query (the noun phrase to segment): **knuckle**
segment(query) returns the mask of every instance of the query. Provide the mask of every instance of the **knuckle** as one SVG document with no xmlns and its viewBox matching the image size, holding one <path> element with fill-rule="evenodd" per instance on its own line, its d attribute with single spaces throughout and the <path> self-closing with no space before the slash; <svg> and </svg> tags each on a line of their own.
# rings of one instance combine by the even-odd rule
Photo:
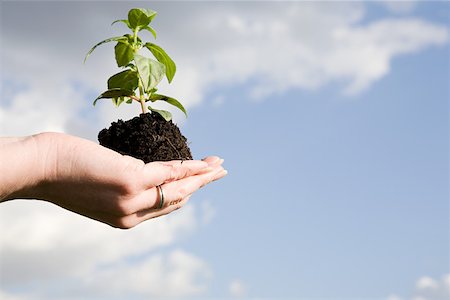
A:
<svg viewBox="0 0 450 300">
<path fill-rule="evenodd" d="M 125 194 L 133 194 L 137 193 L 142 185 L 142 177 L 140 172 L 144 169 L 145 163 L 141 160 L 128 156 L 123 156 L 126 161 L 127 161 L 125 166 L 120 174 L 117 174 L 117 178 L 119 186 L 121 187 L 121 191 Z"/>
<path fill-rule="evenodd" d="M 145 165 L 145 163 L 141 160 L 127 155 L 123 155 L 124 161 L 126 162 L 126 166 L 125 169 L 127 170 L 134 171 L 138 171 L 142 169 Z"/>
<path fill-rule="evenodd" d="M 120 217 L 122 218 L 117 218 L 112 222 L 112 226 L 115 228 L 121 229 L 125 230 L 133 228 L 136 224 L 132 223 L 130 219 L 125 217 Z"/>
<path fill-rule="evenodd" d="M 129 201 L 125 200 L 126 199 L 122 199 L 120 200 L 115 202 L 114 209 L 115 213 L 119 215 L 120 216 L 125 216 L 129 215 L 133 213 L 129 205 Z"/>
<path fill-rule="evenodd" d="M 183 165 L 179 164 L 175 164 L 177 165 L 170 165 L 170 179 L 172 180 L 176 180 L 187 177 L 188 173 L 188 169 L 186 169 Z"/>
<path fill-rule="evenodd" d="M 119 185 L 121 190 L 124 195 L 133 195 L 137 193 L 139 188 L 139 184 L 132 174 L 127 173 L 129 172 L 124 172 L 123 174 L 119 175 Z"/>
<path fill-rule="evenodd" d="M 178 168 L 173 165 L 171 165 L 169 166 L 170 170 L 169 169 L 170 178 L 171 180 L 175 180 L 179 177 L 179 173 Z"/>
</svg>

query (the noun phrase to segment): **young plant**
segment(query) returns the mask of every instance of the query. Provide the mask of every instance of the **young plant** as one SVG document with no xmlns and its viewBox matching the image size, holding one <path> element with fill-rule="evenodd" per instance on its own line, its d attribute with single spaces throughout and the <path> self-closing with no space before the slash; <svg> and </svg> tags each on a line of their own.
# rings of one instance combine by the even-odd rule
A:
<svg viewBox="0 0 450 300">
<path fill-rule="evenodd" d="M 110 77 L 107 82 L 108 89 L 98 96 L 93 102 L 94 106 L 99 99 L 112 99 L 112 101 L 117 107 L 124 102 L 129 104 L 135 101 L 139 102 L 143 113 L 147 112 L 146 102 L 164 101 L 179 108 L 187 117 L 187 112 L 181 103 L 174 98 L 163 95 L 157 93 L 157 86 L 165 75 L 169 83 L 171 83 L 176 71 L 176 66 L 174 62 L 164 50 L 159 46 L 153 43 L 149 42 L 144 43 L 138 34 L 143 30 L 149 31 L 156 40 L 156 31 L 149 25 L 157 14 L 156 12 L 148 9 L 135 8 L 128 11 L 128 19 L 115 20 L 111 25 L 118 23 L 124 23 L 131 30 L 131 34 L 126 34 L 122 36 L 114 37 L 101 41 L 90 49 L 85 58 L 85 62 L 90 54 L 100 45 L 110 42 L 117 42 L 115 49 L 115 57 L 118 67 L 124 68 L 122 71 Z M 158 110 L 148 105 L 148 110 L 159 114 L 169 122 L 172 117 L 170 112 L 163 110 Z M 149 58 L 138 54 L 142 48 L 148 49 L 153 55 L 155 59 Z"/>
</svg>

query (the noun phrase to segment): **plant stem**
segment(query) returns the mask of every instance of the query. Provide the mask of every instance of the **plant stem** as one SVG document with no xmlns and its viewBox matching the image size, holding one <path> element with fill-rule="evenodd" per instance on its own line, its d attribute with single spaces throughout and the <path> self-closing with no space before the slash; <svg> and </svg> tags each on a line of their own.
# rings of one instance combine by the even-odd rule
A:
<svg viewBox="0 0 450 300">
<path fill-rule="evenodd" d="M 145 105 L 145 101 L 143 101 L 142 98 L 140 102 L 142 111 L 143 114 L 147 113 L 147 109 Z"/>
<path fill-rule="evenodd" d="M 139 98 L 135 96 L 129 96 L 130 99 L 131 97 L 131 99 L 136 101 L 139 102 L 140 102 L 140 98 Z"/>
<path fill-rule="evenodd" d="M 139 100 L 141 105 L 142 112 L 143 114 L 147 113 L 147 109 L 145 105 L 144 91 L 141 82 L 141 80 L 140 79 L 138 83 L 140 96 Z"/>
<path fill-rule="evenodd" d="M 133 32 L 134 36 L 133 34 L 134 42 L 135 47 L 137 43 L 137 35 L 138 29 L 136 28 Z"/>
</svg>

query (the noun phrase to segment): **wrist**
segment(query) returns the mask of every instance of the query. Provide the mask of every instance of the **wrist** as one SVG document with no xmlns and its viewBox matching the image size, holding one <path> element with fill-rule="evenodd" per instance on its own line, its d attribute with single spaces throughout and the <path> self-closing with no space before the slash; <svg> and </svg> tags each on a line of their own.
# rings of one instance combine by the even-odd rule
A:
<svg viewBox="0 0 450 300">
<path fill-rule="evenodd" d="M 0 187 L 0 201 L 6 201 L 14 199 L 42 199 L 42 188 L 48 180 L 50 174 L 49 170 L 51 170 L 55 160 L 54 155 L 55 151 L 52 148 L 50 135 L 54 135 L 51 133 L 43 133 L 21 138 L 0 138 L 0 153 L 3 158 L 0 167 L 0 174 L 6 175 L 2 180 Z"/>
</svg>

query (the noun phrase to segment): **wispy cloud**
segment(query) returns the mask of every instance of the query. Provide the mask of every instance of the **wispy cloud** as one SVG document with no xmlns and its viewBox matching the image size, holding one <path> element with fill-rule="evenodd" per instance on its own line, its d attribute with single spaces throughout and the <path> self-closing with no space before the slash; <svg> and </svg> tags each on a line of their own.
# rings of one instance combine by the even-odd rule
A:
<svg viewBox="0 0 450 300">
<path fill-rule="evenodd" d="M 405 16 L 364 22 L 366 14 L 365 6 L 360 3 L 277 3 L 265 2 L 256 4 L 250 3 L 189 3 L 189 17 L 184 16 L 186 4 L 181 4 L 169 15 L 161 16 L 156 20 L 161 43 L 175 59 L 178 65 L 178 73 L 171 86 L 164 82 L 160 90 L 179 98 L 189 107 L 199 105 L 210 91 L 243 84 L 250 98 L 261 99 L 278 95 L 292 89 L 315 90 L 334 82 L 342 83 L 342 93 L 354 95 L 369 89 L 373 83 L 389 74 L 393 59 L 401 55 L 422 51 L 430 47 L 445 45 L 448 41 L 448 29 L 444 26 L 420 19 Z M 92 101 L 87 96 L 95 97 L 104 87 L 107 77 L 115 72 L 111 45 L 100 48 L 91 57 L 86 66 L 82 66 L 81 62 L 87 48 L 98 40 L 124 31 L 121 27 L 108 28 L 106 20 L 118 19 L 123 13 L 122 4 L 113 5 L 107 13 L 99 16 L 100 6 L 91 3 L 89 11 L 81 5 L 72 5 L 69 12 L 52 15 L 53 21 L 67 24 L 65 33 L 57 32 L 52 36 L 46 23 L 29 17 L 23 19 L 24 24 L 20 27 L 9 26 L 8 21 L 3 24 L 2 36 L 9 41 L 2 49 L 3 68 L 2 80 L 16 81 L 18 86 L 25 85 L 29 88 L 10 96 L 9 105 L 0 105 L 0 114 L 4 124 L 0 130 L 0 134 L 26 134 L 32 131 L 54 130 L 63 131 L 75 130 L 73 124 L 80 124 L 86 121 L 77 122 L 90 107 Z M 127 106 L 118 110 L 105 103 L 101 103 L 94 110 L 100 124 L 107 124 L 118 117 L 127 118 L 137 114 L 139 108 Z M 41 32 L 39 40 L 23 29 L 29 26 Z M 95 128 L 83 135 L 95 139 L 95 130 L 101 129 L 97 123 Z M 57 45 L 50 45 L 50 38 L 57 39 Z M 46 12 L 39 14 L 41 21 Z M 76 16 L 83 15 L 83 21 Z M 75 89 L 72 82 L 78 83 Z"/>
<path fill-rule="evenodd" d="M 450 299 L 450 274 L 445 274 L 439 279 L 426 276 L 419 278 L 416 282 L 412 292 L 411 296 L 405 297 L 393 294 L 386 299 L 391 300 L 446 300 Z"/>
<path fill-rule="evenodd" d="M 106 290 L 114 292 L 116 296 L 122 293 L 158 296 L 186 296 L 203 294 L 207 289 L 207 284 L 212 273 L 206 261 L 180 249 L 162 251 L 187 235 L 193 234 L 204 217 L 195 205 L 189 205 L 177 214 L 151 221 L 129 231 L 116 230 L 102 224 L 72 214 L 46 203 L 38 202 L 21 201 L 2 204 L 0 227 L 2 234 L 0 238 L 1 258 L 0 262 L 1 278 L 0 290 L 5 289 L 3 293 L 20 288 L 33 292 L 31 299 L 57 297 L 59 293 L 75 295 L 82 293 L 96 293 L 104 296 Z M 55 289 L 55 281 L 66 281 L 64 290 Z"/>
<path fill-rule="evenodd" d="M 379 4 L 384 6 L 391 12 L 398 14 L 404 14 L 411 13 L 418 5 L 418 1 L 383 1 L 379 2 Z"/>
<path fill-rule="evenodd" d="M 180 249 L 176 249 L 166 253 L 159 252 L 151 255 L 145 259 L 132 263 L 122 261 L 121 263 L 89 273 L 83 280 L 84 289 L 89 292 L 90 296 L 96 295 L 104 297 L 107 296 L 125 299 L 140 297 L 181 297 L 196 296 L 204 294 L 208 289 L 208 284 L 212 274 L 209 265 L 201 259 Z"/>
<path fill-rule="evenodd" d="M 230 283 L 229 288 L 229 292 L 232 297 L 237 298 L 242 298 L 246 296 L 247 294 L 247 288 L 245 284 L 240 280 L 239 279 L 235 279 Z"/>
</svg>

